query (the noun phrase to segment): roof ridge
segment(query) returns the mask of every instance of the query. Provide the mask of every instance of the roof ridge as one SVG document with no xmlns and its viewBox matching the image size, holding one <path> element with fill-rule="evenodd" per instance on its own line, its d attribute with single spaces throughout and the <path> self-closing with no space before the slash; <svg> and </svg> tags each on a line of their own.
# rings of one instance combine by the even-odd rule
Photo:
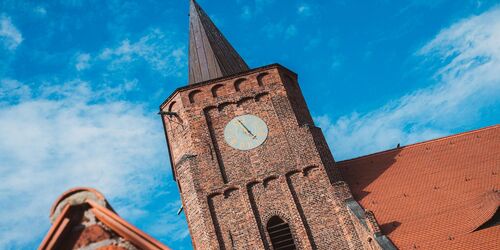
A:
<svg viewBox="0 0 500 250">
<path fill-rule="evenodd" d="M 74 222 L 79 220 L 78 216 L 75 217 L 73 208 L 79 207 L 84 211 L 92 211 L 95 217 L 107 227 L 115 234 L 125 239 L 135 246 L 141 249 L 169 250 L 170 248 L 119 216 L 115 211 L 111 209 L 104 196 L 97 190 L 90 188 L 73 188 L 62 194 L 57 200 L 55 204 L 55 210 L 62 210 L 56 213 L 51 209 L 51 216 L 56 216 L 53 220 L 50 228 L 38 248 L 40 250 L 52 249 L 66 240 L 65 235 L 69 233 L 68 229 L 76 225 Z M 72 201 L 64 203 L 67 198 L 72 198 Z M 58 208 L 60 203 L 63 208 Z M 92 196 L 97 194 L 97 198 Z"/>
<path fill-rule="evenodd" d="M 336 162 L 337 163 L 343 163 L 356 160 L 386 153 L 405 148 L 411 148 L 420 146 L 440 141 L 463 136 L 480 132 L 483 132 L 487 130 L 495 129 L 500 128 L 500 124 L 497 124 L 493 125 L 477 129 L 450 135 L 424 141 L 415 143 L 400 147 L 401 148 L 394 148 L 377 152 L 366 155 L 340 161 Z"/>
</svg>

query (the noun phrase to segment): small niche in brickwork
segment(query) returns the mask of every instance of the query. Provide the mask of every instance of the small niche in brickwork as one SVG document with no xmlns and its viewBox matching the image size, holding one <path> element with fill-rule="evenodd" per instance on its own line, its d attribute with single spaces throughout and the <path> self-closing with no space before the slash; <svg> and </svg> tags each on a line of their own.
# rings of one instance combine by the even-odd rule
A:
<svg viewBox="0 0 500 250">
<path fill-rule="evenodd" d="M 263 86 L 264 84 L 264 78 L 270 74 L 266 72 L 264 72 L 260 74 L 257 77 L 257 82 L 259 86 Z"/>
<path fill-rule="evenodd" d="M 237 79 L 234 83 L 234 87 L 237 92 L 245 90 L 253 88 L 252 87 L 250 81 L 249 81 L 245 78 L 239 78 L 241 79 Z"/>
<path fill-rule="evenodd" d="M 267 224 L 267 230 L 274 250 L 293 250 L 297 249 L 288 223 L 287 223 L 277 216 L 272 216 L 269 220 Z"/>
<path fill-rule="evenodd" d="M 189 100 L 191 104 L 198 102 L 199 102 L 200 97 L 202 92 L 201 90 L 194 90 L 190 92 L 188 96 L 189 96 Z"/>
<path fill-rule="evenodd" d="M 223 89 L 224 85 L 220 84 L 216 84 L 218 85 L 213 86 L 211 90 L 212 94 L 213 97 L 217 97 L 221 96 L 221 93 Z"/>
</svg>

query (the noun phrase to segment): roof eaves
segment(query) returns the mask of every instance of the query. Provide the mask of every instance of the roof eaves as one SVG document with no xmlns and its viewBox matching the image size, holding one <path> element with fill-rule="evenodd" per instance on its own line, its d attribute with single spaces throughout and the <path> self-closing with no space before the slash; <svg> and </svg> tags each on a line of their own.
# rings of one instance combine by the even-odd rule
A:
<svg viewBox="0 0 500 250">
<path fill-rule="evenodd" d="M 70 220 L 67 218 L 67 214 L 71 206 L 70 205 L 66 205 L 59 216 L 52 225 L 49 230 L 47 234 L 38 248 L 39 250 L 52 249 L 53 249 L 56 244 L 60 238 L 60 237 L 64 232 L 69 224 Z"/>
<path fill-rule="evenodd" d="M 137 228 L 106 208 L 91 200 L 87 200 L 88 204 L 92 207 L 92 210 L 98 219 L 120 235 L 131 242 L 131 243 L 140 247 L 143 249 L 152 250 L 170 250 L 169 248 Z"/>
<path fill-rule="evenodd" d="M 483 132 L 487 130 L 496 129 L 500 128 L 500 124 L 495 124 L 497 125 L 494 125 L 478 129 L 464 132 L 447 136 L 442 137 L 425 141 L 407 145 L 398 148 L 394 148 L 362 156 L 357 157 L 350 159 L 339 161 L 338 160 L 337 164 L 342 164 L 361 159 L 381 155 L 399 150 L 406 148 L 412 148 L 425 145 L 436 142 L 441 141 L 448 140 L 454 138 L 468 135 L 476 133 Z"/>
</svg>

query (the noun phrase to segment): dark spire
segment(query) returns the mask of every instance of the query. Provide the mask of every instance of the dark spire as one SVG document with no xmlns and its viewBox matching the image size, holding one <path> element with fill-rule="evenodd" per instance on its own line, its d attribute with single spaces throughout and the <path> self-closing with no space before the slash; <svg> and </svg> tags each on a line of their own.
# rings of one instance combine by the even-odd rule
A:
<svg viewBox="0 0 500 250">
<path fill-rule="evenodd" d="M 192 84 L 238 73 L 249 70 L 248 66 L 215 25 L 197 3 L 195 0 L 190 0 L 190 31 L 189 54 L 189 84 Z"/>
</svg>

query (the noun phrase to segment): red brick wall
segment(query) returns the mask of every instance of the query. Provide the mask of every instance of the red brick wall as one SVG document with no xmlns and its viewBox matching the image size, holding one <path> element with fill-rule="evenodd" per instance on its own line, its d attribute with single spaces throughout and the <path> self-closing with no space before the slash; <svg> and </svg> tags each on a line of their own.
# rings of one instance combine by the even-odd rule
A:
<svg viewBox="0 0 500 250">
<path fill-rule="evenodd" d="M 349 190 L 344 188 L 336 189 L 334 183 L 342 181 L 334 168 L 334 162 L 320 129 L 315 127 L 294 73 L 278 65 L 273 65 L 230 77 L 181 88 L 162 105 L 162 111 L 178 111 L 178 117 L 164 117 L 176 179 L 179 183 L 184 207 L 195 249 L 256 249 L 269 248 L 270 241 L 265 228 L 269 218 L 277 214 L 290 225 L 296 244 L 302 249 L 361 249 L 361 243 L 343 199 L 350 196 Z M 263 145 L 248 151 L 236 150 L 227 145 L 223 138 L 223 130 L 228 121 L 241 114 L 255 114 L 267 123 L 269 130 L 268 138 Z"/>
</svg>

